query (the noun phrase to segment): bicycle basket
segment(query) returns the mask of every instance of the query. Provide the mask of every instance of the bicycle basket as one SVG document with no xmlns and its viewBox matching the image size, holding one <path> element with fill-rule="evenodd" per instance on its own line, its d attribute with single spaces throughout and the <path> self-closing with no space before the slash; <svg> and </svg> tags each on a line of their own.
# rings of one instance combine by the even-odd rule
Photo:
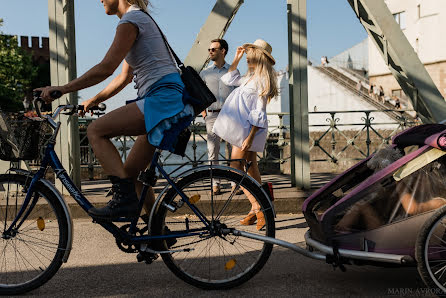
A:
<svg viewBox="0 0 446 298">
<path fill-rule="evenodd" d="M 26 117 L 23 114 L 2 112 L 0 110 L 0 159 L 7 161 L 32 160 L 39 158 L 39 151 L 40 145 L 42 145 L 44 141 L 44 136 L 47 130 L 48 126 L 47 122 L 42 120 L 33 120 Z"/>
</svg>

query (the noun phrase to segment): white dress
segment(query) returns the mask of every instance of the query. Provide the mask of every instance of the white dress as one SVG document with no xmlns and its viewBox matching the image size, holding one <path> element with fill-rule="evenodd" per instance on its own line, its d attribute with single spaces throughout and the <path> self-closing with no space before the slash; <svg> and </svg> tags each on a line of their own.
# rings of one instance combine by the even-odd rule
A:
<svg viewBox="0 0 446 298">
<path fill-rule="evenodd" d="M 213 127 L 213 132 L 232 145 L 241 148 L 243 142 L 248 136 L 252 126 L 259 127 L 249 151 L 259 152 L 263 152 L 267 135 L 267 117 L 266 112 L 267 98 L 264 96 L 259 96 L 260 89 L 258 83 L 241 77 L 237 69 L 224 75 L 220 78 L 227 86 L 240 86 L 232 91 L 226 100 L 217 118 Z"/>
</svg>

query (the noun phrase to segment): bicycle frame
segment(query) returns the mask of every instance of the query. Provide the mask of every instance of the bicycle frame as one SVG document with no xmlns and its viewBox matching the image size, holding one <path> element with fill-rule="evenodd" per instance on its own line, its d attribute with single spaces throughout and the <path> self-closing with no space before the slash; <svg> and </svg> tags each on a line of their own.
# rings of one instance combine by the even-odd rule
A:
<svg viewBox="0 0 446 298">
<path fill-rule="evenodd" d="M 80 108 L 73 105 L 63 105 L 58 107 L 52 116 L 42 116 L 39 109 L 34 102 L 39 117 L 46 119 L 55 131 L 49 140 L 39 170 L 32 177 L 31 181 L 27 187 L 27 193 L 22 206 L 10 226 L 4 233 L 4 235 L 12 234 L 13 230 L 17 230 L 24 222 L 35 206 L 39 197 L 37 194 L 33 199 L 31 195 L 38 182 L 44 179 L 45 174 L 48 167 L 52 168 L 57 179 L 59 179 L 79 206 L 86 212 L 93 206 L 71 179 L 59 159 L 54 149 L 61 122 L 53 120 L 63 111 L 69 110 L 68 115 L 71 115 Z M 155 168 L 166 179 L 170 187 L 174 189 L 176 192 L 203 224 L 203 228 L 189 230 L 184 233 L 178 233 L 167 235 L 155 235 L 135 236 L 136 228 L 139 216 L 128 218 L 121 218 L 114 222 L 130 222 L 130 227 L 128 232 L 119 227 L 112 222 L 100 221 L 96 222 L 113 235 L 116 239 L 132 244 L 143 243 L 147 243 L 153 240 L 188 237 L 193 236 L 202 236 L 208 234 L 212 234 L 212 222 L 207 219 L 205 215 L 190 202 L 188 197 L 177 185 L 170 177 L 158 162 L 161 151 L 159 149 L 155 151 L 148 173 L 155 174 Z M 139 201 L 137 214 L 141 213 L 144 203 L 145 198 L 149 189 L 149 183 L 143 182 L 142 192 Z M 151 210 L 148 225 L 150 228 L 150 223 L 155 213 L 158 199 Z M 167 253 L 174 252 L 169 250 L 156 253 Z M 214 220 L 214 213 L 212 210 L 212 220 Z M 243 177 L 248 177 L 246 172 Z"/>
<path fill-rule="evenodd" d="M 23 204 L 17 215 L 10 226 L 5 232 L 6 235 L 19 228 L 30 214 L 37 202 L 39 196 L 31 197 L 32 191 L 38 181 L 44 178 L 46 170 L 48 166 L 53 169 L 57 179 L 59 179 L 73 198 L 86 213 L 93 206 L 74 183 L 62 165 L 54 149 L 55 143 L 54 138 L 51 139 L 54 140 L 49 142 L 45 150 L 45 154 L 39 170 L 33 176 L 27 188 L 27 193 Z M 209 228 L 210 222 L 196 207 L 189 202 L 189 198 L 178 188 L 173 180 L 168 175 L 158 163 L 158 159 L 161 151 L 157 150 L 154 155 L 150 168 L 152 170 L 157 168 L 173 189 L 180 195 L 182 199 L 203 223 L 204 228 L 191 230 L 186 233 L 166 235 L 156 235 L 132 236 L 132 233 L 136 231 L 138 216 L 131 218 L 122 218 L 116 222 L 131 222 L 129 233 L 126 232 L 112 222 L 97 221 L 98 225 L 99 224 L 116 238 L 120 240 L 124 240 L 130 243 L 141 243 L 162 239 L 187 237 L 203 235 L 209 233 Z M 138 206 L 139 215 L 143 207 L 144 199 L 150 186 L 144 184 Z M 57 128 L 53 136 L 57 135 Z"/>
</svg>

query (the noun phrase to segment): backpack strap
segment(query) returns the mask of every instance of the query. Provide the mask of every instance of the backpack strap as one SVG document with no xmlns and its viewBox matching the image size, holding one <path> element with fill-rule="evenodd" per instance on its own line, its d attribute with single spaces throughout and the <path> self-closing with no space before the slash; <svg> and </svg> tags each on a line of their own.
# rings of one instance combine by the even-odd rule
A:
<svg viewBox="0 0 446 298">
<path fill-rule="evenodd" d="M 150 14 L 146 11 L 142 9 L 139 11 L 141 11 L 150 17 L 158 29 L 168 49 L 174 58 L 178 68 L 183 69 L 185 68 L 184 64 L 178 57 L 171 47 L 167 40 L 165 36 L 156 22 Z"/>
</svg>

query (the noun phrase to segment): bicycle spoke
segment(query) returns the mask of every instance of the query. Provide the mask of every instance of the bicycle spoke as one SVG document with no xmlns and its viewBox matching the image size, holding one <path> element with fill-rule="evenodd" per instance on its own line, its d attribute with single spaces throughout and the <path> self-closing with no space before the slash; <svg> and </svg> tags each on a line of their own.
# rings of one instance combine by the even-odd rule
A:
<svg viewBox="0 0 446 298">
<path fill-rule="evenodd" d="M 18 240 L 22 242 L 26 242 L 37 246 L 48 252 L 54 253 L 55 252 L 59 249 L 56 245 L 56 247 L 45 245 L 44 245 L 41 243 L 34 241 L 32 241 L 24 240 L 19 237 L 17 237 Z M 54 251 L 49 249 L 55 249 Z"/>
<path fill-rule="evenodd" d="M 52 276 L 62 264 L 63 251 L 65 251 L 67 242 L 67 226 L 66 222 L 61 228 L 61 224 L 65 218 L 62 207 L 54 195 L 52 190 L 46 188 L 40 184 L 35 184 L 34 189 L 25 188 L 24 186 L 30 178 L 17 174 L 0 175 L 0 222 L 4 232 L 10 228 L 9 234 L 3 234 L 0 250 L 0 293 L 18 294 L 26 292 L 41 285 L 48 280 L 48 276 Z M 26 219 L 16 219 L 20 226 L 10 227 L 22 206 L 27 195 L 32 198 L 22 217 L 29 212 Z M 22 190 L 33 192 L 28 194 Z"/>
<path fill-rule="evenodd" d="M 183 193 L 188 197 L 197 209 L 208 218 L 214 217 L 209 226 L 209 237 L 202 239 L 198 237 L 187 237 L 187 239 L 177 239 L 178 243 L 171 248 L 178 249 L 184 247 L 191 248 L 186 252 L 178 252 L 163 256 L 164 261 L 172 264 L 179 271 L 174 271 L 179 277 L 188 276 L 187 282 L 190 278 L 209 288 L 221 287 L 230 282 L 232 286 L 237 283 L 232 282 L 243 280 L 256 264 L 265 262 L 272 246 L 256 240 L 230 235 L 222 234 L 222 230 L 231 229 L 241 230 L 264 236 L 270 235 L 271 229 L 265 228 L 259 231 L 253 226 L 242 226 L 240 222 L 252 208 L 247 193 L 255 199 L 260 195 L 262 196 L 261 209 L 266 215 L 267 222 L 272 220 L 270 207 L 260 191 L 256 192 L 256 187 L 243 180 L 239 174 L 215 170 L 212 177 L 219 180 L 222 193 L 217 195 L 212 195 L 212 182 L 209 178 L 210 174 L 203 171 L 203 176 L 199 173 L 191 174 L 191 178 L 180 181 L 178 185 Z M 166 210 L 164 216 L 164 221 L 172 233 L 187 233 L 186 225 L 190 229 L 196 229 L 203 226 L 186 204 L 181 205 L 179 195 L 170 192 L 165 196 L 164 200 L 178 207 L 173 214 Z M 224 191 L 232 187 L 231 182 L 239 183 L 244 190 L 244 194 L 236 195 L 235 191 Z M 175 214 L 175 219 L 168 216 Z M 233 181 L 227 177 L 234 177 Z"/>
<path fill-rule="evenodd" d="M 49 218 L 49 216 L 47 216 L 51 213 L 55 213 L 54 212 L 53 210 L 49 210 L 49 211 L 41 216 L 39 217 L 45 218 Z M 23 227 L 23 229 L 25 229 L 35 223 L 31 219 L 31 221 L 27 226 Z M 33 214 L 38 214 L 39 210 L 40 210 L 44 207 L 40 207 L 39 209 L 35 210 L 35 213 Z M 30 216 L 32 214 L 31 212 Z M 22 230 L 22 227 L 20 227 L 21 228 Z M 34 210 L 33 211 L 34 213 Z"/>
<path fill-rule="evenodd" d="M 43 255 L 40 251 L 37 250 L 32 248 L 27 242 L 24 242 L 24 243 L 29 250 L 36 256 L 36 258 L 38 258 L 37 255 L 35 255 L 35 253 L 39 254 L 42 257 L 48 260 L 48 261 L 52 261 L 52 259 L 47 257 L 48 256 Z M 21 240 L 23 239 L 17 238 Z M 43 265 L 43 262 L 42 263 Z"/>
<path fill-rule="evenodd" d="M 2 254 L 1 252 L 2 260 L 0 268 L 3 268 L 3 262 L 5 265 L 5 274 L 6 272 L 6 250 L 7 246 L 11 243 L 10 242 L 6 242 L 5 247 L 3 249 Z M 3 270 L 2 271 L 3 273 Z"/>
<path fill-rule="evenodd" d="M 24 261 L 28 261 L 26 259 L 22 257 L 22 258 L 19 259 L 23 261 L 22 262 L 24 266 L 24 270 L 19 272 L 23 278 L 25 276 L 24 272 L 28 271 L 27 269 L 26 262 Z M 21 255 L 18 249 L 16 243 L 15 245 L 16 240 L 10 243 L 14 246 L 14 252 L 17 259 L 17 252 L 21 257 Z M 19 264 L 21 263 L 19 262 L 18 262 Z M 36 269 L 35 271 L 37 271 Z M 16 271 L 17 273 L 17 270 Z"/>
<path fill-rule="evenodd" d="M 32 239 L 36 240 L 35 243 L 43 244 L 54 245 L 57 247 L 59 243 L 52 242 L 50 241 L 46 241 L 41 238 L 33 236 L 32 236 L 29 234 L 24 233 L 20 233 L 19 235 L 18 233 L 18 237 L 23 236 L 28 237 Z"/>
<path fill-rule="evenodd" d="M 28 260 L 28 259 L 21 254 L 20 251 L 17 251 L 24 261 L 26 261 L 26 264 L 27 262 L 30 266 L 31 267 L 36 271 L 38 271 Z"/>
</svg>

